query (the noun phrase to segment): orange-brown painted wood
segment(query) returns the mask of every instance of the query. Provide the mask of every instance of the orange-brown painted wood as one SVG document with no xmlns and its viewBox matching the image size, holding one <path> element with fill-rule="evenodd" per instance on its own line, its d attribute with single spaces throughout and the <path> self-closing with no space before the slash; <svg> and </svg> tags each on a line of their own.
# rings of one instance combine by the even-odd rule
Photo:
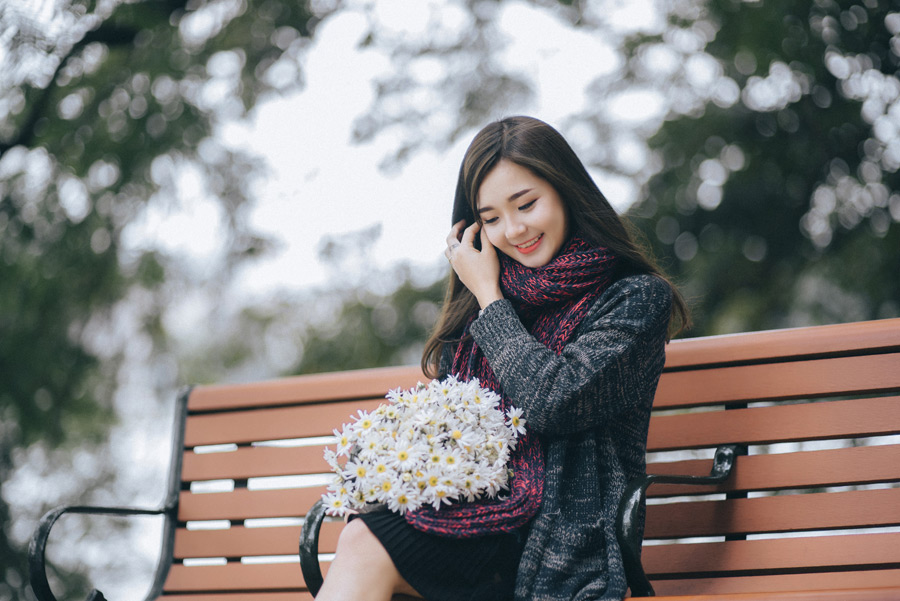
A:
<svg viewBox="0 0 900 601">
<path fill-rule="evenodd" d="M 305 591 L 299 592 L 259 593 L 224 593 L 202 594 L 182 594 L 166 595 L 159 598 L 159 601 L 313 601 L 312 595 Z"/>
<path fill-rule="evenodd" d="M 328 472 L 329 468 L 323 459 L 324 445 L 315 445 L 302 447 L 243 447 L 233 451 L 216 453 L 196 453 L 190 450 L 185 452 L 183 460 L 182 482 L 223 479 L 240 479 Z"/>
<path fill-rule="evenodd" d="M 793 404 L 764 407 L 655 416 L 651 420 L 648 437 L 648 450 L 652 452 L 668 450 L 713 447 L 724 444 L 768 444 L 780 442 L 890 435 L 900 433 L 900 396 Z"/>
<path fill-rule="evenodd" d="M 742 573 L 762 575 L 802 571 L 832 571 L 842 569 L 900 569 L 900 533 L 869 533 L 834 536 L 810 536 L 806 537 L 701 543 L 689 545 L 651 545 L 643 548 L 643 561 L 646 572 L 651 579 L 662 576 L 681 577 L 692 575 L 699 577 L 722 573 L 733 576 Z"/>
<path fill-rule="evenodd" d="M 296 555 L 301 528 L 297 526 L 283 527 L 247 528 L 240 525 L 226 529 L 216 530 L 189 530 L 181 528 L 176 531 L 174 557 L 181 559 L 188 558 L 224 557 L 229 558 L 259 556 Z M 343 527 L 343 522 L 325 522 L 320 532 L 320 553 L 334 552 L 339 534 Z"/>
<path fill-rule="evenodd" d="M 302 591 L 307 590 L 298 563 L 261 564 L 243 564 L 236 562 L 230 562 L 224 565 L 202 566 L 185 566 L 177 563 L 171 567 L 164 586 L 165 591 L 182 593 L 194 591 L 213 592 L 217 591 L 228 592 L 249 591 L 253 592 L 276 591 Z M 327 571 L 327 564 L 323 564 L 323 572 Z"/>
<path fill-rule="evenodd" d="M 798 489 L 806 488 L 900 482 L 900 444 L 882 445 L 772 454 L 749 455 L 739 457 L 733 475 L 724 483 L 715 487 L 661 484 L 652 486 L 648 491 L 649 497 L 659 497 L 739 491 Z M 707 459 L 651 463 L 647 467 L 647 472 L 655 474 L 708 475 L 712 462 Z"/>
<path fill-rule="evenodd" d="M 705 578 L 673 580 L 657 580 L 653 582 L 658 601 L 766 601 L 773 599 L 788 601 L 884 601 L 900 599 L 900 570 L 882 570 L 833 572 L 823 572 L 808 574 L 789 574 L 769 576 L 752 576 Z"/>
<path fill-rule="evenodd" d="M 900 350 L 900 318 L 851 323 L 714 336 L 673 341 L 667 348 L 666 369 L 673 369 L 691 366 L 716 365 L 732 362 L 754 362 L 788 358 L 837 355 L 861 351 L 867 353 Z"/>
<path fill-rule="evenodd" d="M 857 356 L 757 365 L 747 365 L 706 369 L 700 374 L 689 371 L 665 372 L 661 378 L 654 402 L 655 409 L 688 407 L 716 404 L 783 399 L 791 399 L 868 393 L 880 391 L 900 391 L 900 352 L 881 355 Z"/>
<path fill-rule="evenodd" d="M 191 391 L 188 407 L 191 412 L 291 404 L 314 403 L 326 401 L 361 399 L 372 397 L 383 397 L 391 389 L 412 387 L 419 381 L 427 381 L 419 367 L 392 367 L 306 375 L 261 382 L 241 384 L 198 386 Z"/>
<path fill-rule="evenodd" d="M 219 520 L 233 520 L 282 517 L 302 517 L 306 512 L 325 491 L 325 487 L 312 487 L 308 488 L 252 491 L 247 489 L 237 489 L 231 492 L 213 493 L 199 493 L 182 492 L 180 496 L 178 517 L 182 521 Z"/>
<path fill-rule="evenodd" d="M 335 428 L 340 429 L 342 423 L 350 422 L 358 410 L 373 410 L 380 404 L 388 401 L 382 398 L 353 402 L 231 412 L 218 414 L 189 416 L 186 423 L 185 447 L 231 443 L 247 443 L 273 440 L 332 435 Z"/>
<path fill-rule="evenodd" d="M 680 538 L 714 536 L 725 534 L 749 534 L 900 526 L 900 488 L 853 491 L 783 495 L 764 497 L 715 501 L 682 502 L 647 506 L 645 538 Z"/>
</svg>

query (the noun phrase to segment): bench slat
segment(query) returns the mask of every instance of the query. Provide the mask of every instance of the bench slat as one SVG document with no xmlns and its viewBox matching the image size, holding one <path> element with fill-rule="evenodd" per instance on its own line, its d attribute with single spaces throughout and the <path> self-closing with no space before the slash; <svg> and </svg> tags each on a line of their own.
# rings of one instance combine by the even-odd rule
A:
<svg viewBox="0 0 900 601">
<path fill-rule="evenodd" d="M 194 594 L 184 595 L 178 594 L 161 596 L 158 601 L 313 601 L 312 595 L 307 592 L 290 592 L 288 593 L 230 593 L 208 594 Z"/>
<path fill-rule="evenodd" d="M 662 576 L 684 577 L 689 575 L 704 576 L 720 573 L 735 575 L 742 573 L 763 575 L 803 570 L 808 571 L 822 571 L 846 569 L 900 568 L 900 533 L 868 533 L 868 534 L 768 539 L 690 544 L 652 545 L 644 547 L 642 554 L 645 570 L 651 579 Z"/>
<path fill-rule="evenodd" d="M 305 513 L 321 496 L 326 491 L 325 487 L 310 487 L 308 488 L 251 491 L 247 489 L 237 489 L 231 492 L 197 494 L 186 492 L 180 493 L 178 517 L 180 521 L 205 520 L 236 520 L 260 518 L 289 517 L 302 517 Z"/>
<path fill-rule="evenodd" d="M 351 415 L 356 415 L 358 410 L 373 410 L 379 405 L 388 401 L 383 398 L 362 401 L 283 408 L 231 412 L 219 414 L 191 416 L 187 418 L 185 434 L 185 447 L 231 443 L 248 443 L 273 440 L 333 435 L 333 429 L 340 429 L 341 424 L 352 420 Z"/>
<path fill-rule="evenodd" d="M 883 445 L 785 453 L 752 455 L 739 457 L 733 475 L 724 483 L 716 486 L 654 485 L 647 490 L 650 497 L 661 497 L 722 492 L 764 490 L 777 490 L 900 482 L 900 444 Z M 674 475 L 708 475 L 712 462 L 707 459 L 648 464 L 647 473 Z"/>
<path fill-rule="evenodd" d="M 191 451 L 185 452 L 182 473 L 182 481 L 187 482 L 199 480 L 234 479 L 320 473 L 331 471 L 323 458 L 325 445 L 314 445 L 302 447 L 243 447 L 231 452 L 211 453 L 195 453 Z"/>
<path fill-rule="evenodd" d="M 900 390 L 900 352 L 881 355 L 847 357 L 758 365 L 750 365 L 705 369 L 700 377 L 695 371 L 666 372 L 662 375 L 654 402 L 655 409 L 677 408 L 739 402 L 859 394 Z"/>
<path fill-rule="evenodd" d="M 189 530 L 181 528 L 176 531 L 174 551 L 174 557 L 179 559 L 190 558 L 221 557 L 229 558 L 276 555 L 295 555 L 298 550 L 298 543 L 301 530 L 298 526 L 282 527 L 248 528 L 238 526 L 220 530 Z M 334 552 L 339 534 L 343 527 L 343 522 L 329 522 L 323 523 L 320 533 L 320 553 Z"/>
<path fill-rule="evenodd" d="M 827 572 L 809 574 L 796 574 L 769 576 L 751 576 L 666 580 L 654 580 L 653 585 L 659 601 L 715 601 L 729 599 L 737 601 L 767 601 L 774 599 L 797 601 L 880 601 L 900 598 L 900 570 L 876 570 L 870 571 Z M 770 591 L 779 591 L 778 597 Z M 722 595 L 713 598 L 706 595 Z"/>
<path fill-rule="evenodd" d="M 781 442 L 891 435 L 900 433 L 900 396 L 821 402 L 741 409 L 657 416 L 651 419 L 648 437 L 648 451 L 652 452 L 679 449 L 706 448 L 724 444 L 769 444 Z"/>
<path fill-rule="evenodd" d="M 714 336 L 673 341 L 667 348 L 666 369 L 682 368 L 692 366 L 717 365 L 727 362 L 743 362 L 822 355 L 834 355 L 859 351 L 869 352 L 876 351 L 900 350 L 900 318 L 851 323 Z"/>
<path fill-rule="evenodd" d="M 188 405 L 189 411 L 194 412 L 320 402 L 327 401 L 360 399 L 385 396 L 388 391 L 399 387 L 410 388 L 419 381 L 428 382 L 419 367 L 406 366 L 402 367 L 368 369 L 305 375 L 261 382 L 241 384 L 198 386 L 192 390 Z"/>
<path fill-rule="evenodd" d="M 645 539 L 658 538 L 679 538 L 713 536 L 725 534 L 748 534 L 896 526 L 900 524 L 900 488 L 857 491 L 799 494 L 715 501 L 684 502 L 647 506 Z"/>
<path fill-rule="evenodd" d="M 260 592 L 269 591 L 306 591 L 299 563 L 263 564 L 243 564 L 236 562 L 230 562 L 224 565 L 202 566 L 186 566 L 179 564 L 172 565 L 163 589 L 170 592 L 213 591 L 231 592 L 246 591 Z M 323 568 L 323 574 L 326 570 L 327 563 Z"/>
<path fill-rule="evenodd" d="M 892 466 L 900 464 L 900 445 L 878 445 L 872 446 L 747 456 L 739 459 L 740 469 L 725 483 L 714 488 L 682 485 L 657 485 L 649 489 L 649 497 L 693 494 L 707 494 L 711 491 L 773 490 L 822 486 L 837 486 L 900 481 L 900 472 Z M 330 470 L 323 459 L 324 445 L 303 447 L 264 447 L 242 448 L 232 452 L 200 454 L 185 452 L 182 481 L 234 479 L 326 473 Z M 706 475 L 711 466 L 709 459 L 648 463 L 647 473 L 667 474 Z"/>
</svg>

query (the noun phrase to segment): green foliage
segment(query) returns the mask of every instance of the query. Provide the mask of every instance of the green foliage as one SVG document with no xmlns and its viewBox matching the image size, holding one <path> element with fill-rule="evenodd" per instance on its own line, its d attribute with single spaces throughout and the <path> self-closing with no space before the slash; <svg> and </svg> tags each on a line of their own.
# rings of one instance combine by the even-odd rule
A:
<svg viewBox="0 0 900 601">
<path fill-rule="evenodd" d="M 281 296 L 243 308 L 235 315 L 222 315 L 219 319 L 230 326 L 215 332 L 210 332 L 177 359 L 184 382 L 195 383 L 256 380 L 270 377 L 397 365 L 417 365 L 420 361 L 425 341 L 436 319 L 446 286 L 446 277 L 434 278 L 425 284 L 422 277 L 414 277 L 409 267 L 403 265 L 384 271 L 367 269 L 365 276 L 346 284 L 333 284 L 330 288 L 304 291 L 295 297 Z"/>
<path fill-rule="evenodd" d="M 39 443 L 49 448 L 101 442 L 114 418 L 112 402 L 123 345 L 135 329 L 120 312 L 126 303 L 137 316 L 137 328 L 161 346 L 166 344 L 160 317 L 173 287 L 165 283 L 185 278 L 177 264 L 156 250 L 122 253 L 126 228 L 151 205 L 173 206 L 179 202 L 178 175 L 189 168 L 200 174 L 205 194 L 220 202 L 228 230 L 220 278 L 227 279 L 234 265 L 266 248 L 266 242 L 247 228 L 242 216 L 257 163 L 253 158 L 223 147 L 211 135 L 219 121 L 243 114 L 268 92 L 288 89 L 300 83 L 299 55 L 320 17 L 304 1 L 248 0 L 228 4 L 198 0 L 153 0 L 112 2 L 61 0 L 43 5 L 40 15 L 8 2 L 0 7 L 0 31 L 5 57 L 0 70 L 0 420 L 4 425 L 0 443 L 0 487 L 15 469 L 14 452 Z M 0 599 L 25 598 L 24 548 L 9 539 L 8 498 L 0 496 L 0 565 L 10 566 L 0 584 Z"/>
<path fill-rule="evenodd" d="M 897 13 L 891 18 L 888 3 L 869 2 L 851 7 L 831 2 L 794 2 L 775 10 L 767 3 L 746 3 L 724 0 L 707 2 L 705 18 L 717 25 L 715 37 L 705 48 L 721 67 L 723 76 L 740 88 L 741 98 L 710 97 L 685 114 L 671 116 L 649 142 L 661 166 L 645 187 L 642 201 L 633 209 L 656 253 L 697 302 L 696 334 L 752 330 L 795 325 L 886 317 L 900 314 L 900 233 L 900 196 L 893 192 L 900 186 L 900 139 L 883 133 L 890 122 L 897 124 L 900 92 Z M 635 43 L 632 61 L 638 61 L 643 43 Z M 836 302 L 838 297 L 854 298 L 854 302 Z"/>
<path fill-rule="evenodd" d="M 399 281 L 399 287 L 387 294 L 376 294 L 359 291 L 352 295 L 345 295 L 339 309 L 333 319 L 324 324 L 315 324 L 308 329 L 304 338 L 302 359 L 292 371 L 299 374 L 419 363 L 424 345 L 436 318 L 446 287 L 446 279 L 442 278 L 424 287 L 416 286 L 408 275 L 397 272 L 387 281 Z"/>
</svg>

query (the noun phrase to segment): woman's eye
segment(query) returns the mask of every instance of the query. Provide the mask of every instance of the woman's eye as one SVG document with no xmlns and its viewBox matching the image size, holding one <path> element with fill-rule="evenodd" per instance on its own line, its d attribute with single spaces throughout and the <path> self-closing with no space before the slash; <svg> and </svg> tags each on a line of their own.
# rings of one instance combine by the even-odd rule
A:
<svg viewBox="0 0 900 601">
<path fill-rule="evenodd" d="M 537 202 L 537 198 L 524 204 L 519 207 L 519 210 L 522 211 L 528 210 L 530 208 Z"/>
<path fill-rule="evenodd" d="M 485 219 L 482 220 L 483 224 L 488 225 L 495 223 L 499 219 L 496 217 L 493 217 Z"/>
</svg>

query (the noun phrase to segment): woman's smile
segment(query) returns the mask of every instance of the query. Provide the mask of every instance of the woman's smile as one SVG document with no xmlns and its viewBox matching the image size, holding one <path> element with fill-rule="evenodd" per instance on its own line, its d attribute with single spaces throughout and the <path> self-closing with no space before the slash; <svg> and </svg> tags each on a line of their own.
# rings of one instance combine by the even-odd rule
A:
<svg viewBox="0 0 900 601">
<path fill-rule="evenodd" d="M 540 243 L 543 239 L 543 233 L 541 235 L 535 238 L 524 244 L 516 245 L 520 252 L 527 254 L 534 252 L 538 247 Z"/>
</svg>

